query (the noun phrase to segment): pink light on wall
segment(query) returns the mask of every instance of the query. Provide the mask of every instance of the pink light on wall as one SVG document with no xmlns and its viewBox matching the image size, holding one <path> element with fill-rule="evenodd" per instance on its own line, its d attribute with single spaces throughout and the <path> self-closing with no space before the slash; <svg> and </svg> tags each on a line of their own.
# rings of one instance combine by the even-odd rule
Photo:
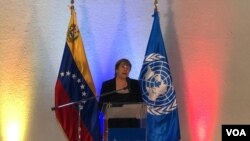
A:
<svg viewBox="0 0 250 141">
<path fill-rule="evenodd" d="M 180 7 L 183 13 L 177 13 L 181 15 L 178 22 L 178 33 L 180 41 L 180 46 L 183 58 L 185 81 L 185 87 L 183 90 L 184 94 L 186 115 L 188 123 L 187 128 L 189 133 L 187 138 L 183 138 L 183 140 L 196 141 L 212 141 L 220 134 L 218 133 L 221 124 L 220 121 L 220 105 L 223 89 L 223 83 L 226 65 L 225 62 L 228 56 L 228 50 L 230 31 L 229 18 L 230 20 L 230 9 L 228 9 L 230 3 L 224 3 L 220 1 L 213 0 L 207 1 L 192 0 L 194 1 L 183 1 Z"/>
<path fill-rule="evenodd" d="M 220 83 L 221 80 L 220 73 L 218 70 L 221 66 L 218 62 L 218 57 L 216 53 L 210 52 L 205 52 L 209 49 L 216 47 L 208 41 L 209 42 L 199 42 L 195 45 L 197 48 L 196 53 L 192 54 L 194 61 L 188 65 L 187 78 L 187 91 L 186 95 L 187 101 L 186 106 L 188 110 L 189 131 L 190 131 L 192 141 L 209 141 L 213 140 L 213 135 L 217 119 L 218 121 L 218 108 Z"/>
</svg>

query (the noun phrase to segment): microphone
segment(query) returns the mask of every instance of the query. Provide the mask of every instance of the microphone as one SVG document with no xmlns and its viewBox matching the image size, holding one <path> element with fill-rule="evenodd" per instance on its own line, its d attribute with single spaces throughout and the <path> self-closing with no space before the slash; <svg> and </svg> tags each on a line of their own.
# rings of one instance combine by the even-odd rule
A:
<svg viewBox="0 0 250 141">
<path fill-rule="evenodd" d="M 105 93 L 102 93 L 98 96 L 94 96 L 98 98 L 99 98 L 111 95 L 120 91 L 127 90 L 128 88 L 128 84 L 127 86 L 117 90 L 109 91 Z M 106 103 L 108 105 L 105 106 L 103 105 L 104 103 L 103 101 L 100 101 L 99 100 L 99 105 L 100 103 L 101 102 L 101 105 L 98 106 L 102 106 L 98 108 L 100 109 L 99 110 L 102 112 L 105 111 L 106 106 L 107 106 L 110 107 L 112 105 L 114 105 L 109 102 Z"/>
<path fill-rule="evenodd" d="M 128 84 L 127 86 L 120 89 L 111 91 L 104 93 L 103 93 L 98 96 L 94 96 L 98 98 L 101 97 L 113 94 L 114 93 L 124 90 L 129 89 Z"/>
<path fill-rule="evenodd" d="M 124 88 L 128 89 L 128 91 L 129 93 L 131 88 L 130 81 L 129 77 L 126 78 L 127 84 L 128 85 Z"/>
<path fill-rule="evenodd" d="M 128 85 L 120 89 L 111 91 L 104 93 L 103 93 L 98 96 L 94 96 L 79 100 L 80 101 L 76 101 L 72 102 L 57 106 L 58 107 L 52 107 L 51 110 L 54 111 L 63 107 L 75 104 L 83 103 L 82 102 L 91 100 L 102 97 L 107 96 L 112 94 L 123 90 L 127 90 L 127 88 L 129 92 L 130 90 L 130 81 L 128 77 L 126 78 L 127 84 Z"/>
<path fill-rule="evenodd" d="M 72 102 L 57 106 L 58 107 L 52 107 L 51 110 L 54 111 L 63 107 L 71 105 L 80 103 L 86 101 L 87 101 L 98 98 L 113 94 L 114 93 L 124 90 L 129 89 L 128 84 L 127 86 L 120 89 L 111 91 L 104 93 L 103 93 L 98 96 L 94 96 L 87 98 L 77 101 Z"/>
</svg>

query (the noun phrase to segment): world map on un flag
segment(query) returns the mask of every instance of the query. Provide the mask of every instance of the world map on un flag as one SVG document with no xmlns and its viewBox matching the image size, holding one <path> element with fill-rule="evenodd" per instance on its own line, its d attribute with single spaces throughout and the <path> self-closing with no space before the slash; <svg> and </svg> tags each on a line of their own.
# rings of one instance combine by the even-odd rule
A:
<svg viewBox="0 0 250 141">
<path fill-rule="evenodd" d="M 143 100 L 147 103 L 149 112 L 153 114 L 166 114 L 176 108 L 176 99 L 175 92 L 174 88 L 172 84 L 172 79 L 170 73 L 169 66 L 167 62 L 165 57 L 159 54 L 153 53 L 145 57 L 142 70 L 140 75 L 140 80 L 142 88 L 142 94 Z"/>
</svg>

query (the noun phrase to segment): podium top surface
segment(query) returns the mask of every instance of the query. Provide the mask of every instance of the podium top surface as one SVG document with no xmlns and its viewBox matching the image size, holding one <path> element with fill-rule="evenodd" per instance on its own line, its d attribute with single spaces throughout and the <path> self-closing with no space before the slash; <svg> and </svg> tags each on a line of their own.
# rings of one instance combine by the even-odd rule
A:
<svg viewBox="0 0 250 141">
<path fill-rule="evenodd" d="M 104 106 L 105 108 L 103 110 L 104 114 L 104 118 L 106 119 L 115 118 L 135 118 L 139 119 L 146 118 L 146 108 L 147 108 L 145 103 L 105 103 Z"/>
</svg>

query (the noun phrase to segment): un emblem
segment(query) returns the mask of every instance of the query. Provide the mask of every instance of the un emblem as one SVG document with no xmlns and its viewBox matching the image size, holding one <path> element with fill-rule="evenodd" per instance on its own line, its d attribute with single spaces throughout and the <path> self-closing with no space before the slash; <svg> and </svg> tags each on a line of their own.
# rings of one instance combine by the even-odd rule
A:
<svg viewBox="0 0 250 141">
<path fill-rule="evenodd" d="M 169 112 L 173 110 L 177 107 L 176 100 L 175 92 L 174 88 L 172 84 L 172 79 L 170 73 L 169 66 L 166 61 L 166 58 L 159 54 L 153 53 L 147 56 L 146 55 L 144 62 L 142 70 L 140 75 L 140 82 L 142 89 L 142 94 L 143 100 L 147 103 L 148 107 L 148 112 L 155 115 L 167 114 Z"/>
</svg>

